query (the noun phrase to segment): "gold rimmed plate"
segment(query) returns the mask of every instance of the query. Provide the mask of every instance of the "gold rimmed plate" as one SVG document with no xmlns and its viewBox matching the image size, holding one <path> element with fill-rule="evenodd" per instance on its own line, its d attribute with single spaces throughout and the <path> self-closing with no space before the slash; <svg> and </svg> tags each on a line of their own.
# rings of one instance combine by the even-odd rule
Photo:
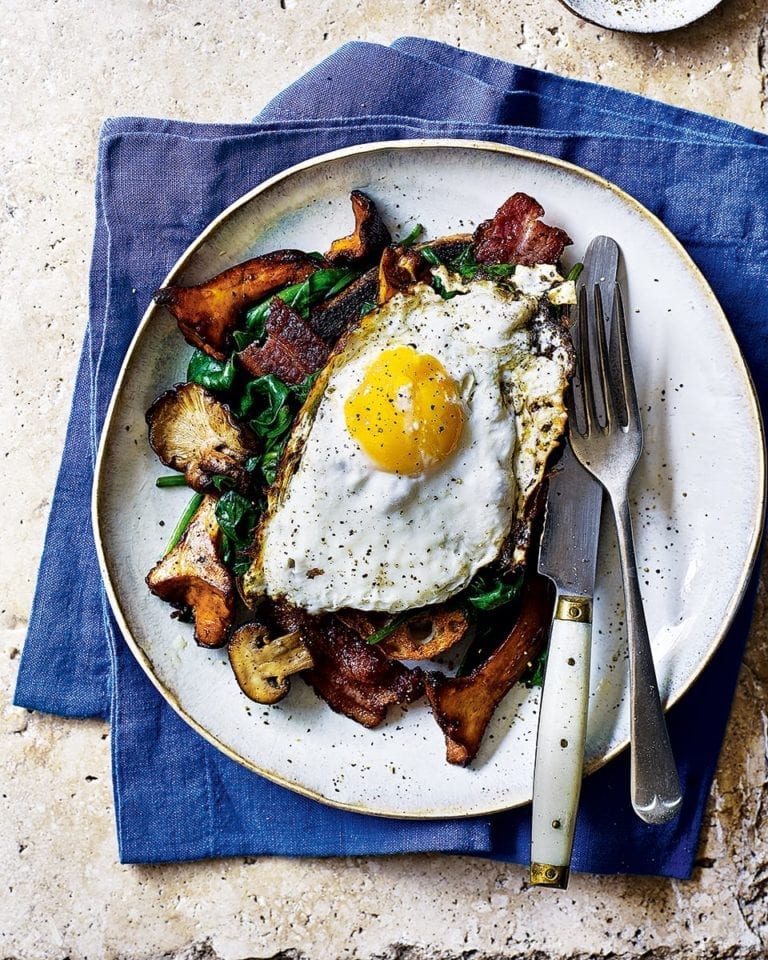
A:
<svg viewBox="0 0 768 960">
<path fill-rule="evenodd" d="M 688 688 L 722 639 L 745 589 L 759 543 L 765 488 L 762 423 L 750 379 L 720 305 L 681 245 L 653 215 L 613 184 L 565 162 L 490 143 L 422 140 L 365 145 L 318 157 L 265 182 L 227 209 L 195 240 L 162 283 L 196 283 L 255 254 L 282 247 L 317 250 L 350 229 L 349 191 L 361 188 L 375 199 L 395 236 L 419 221 L 433 237 L 470 230 L 517 189 L 533 195 L 546 209 L 545 221 L 563 227 L 575 241 L 566 256 L 574 262 L 597 233 L 616 237 L 629 270 L 625 280 L 631 320 L 631 345 L 645 423 L 646 448 L 631 489 L 649 630 L 663 696 L 670 704 Z M 379 729 L 368 730 L 332 712 L 300 681 L 280 704 L 265 708 L 247 700 L 236 685 L 224 651 L 197 648 L 190 626 L 169 618 L 170 608 L 148 592 L 143 577 L 163 552 L 168 532 L 188 500 L 189 491 L 154 487 L 162 468 L 146 442 L 145 411 L 156 396 L 184 377 L 190 351 L 165 309 L 152 305 L 147 311 L 127 355 L 107 416 L 97 463 L 93 502 L 95 537 L 108 597 L 127 643 L 156 687 L 187 722 L 229 756 L 282 785 L 336 806 L 387 816 L 452 817 L 485 814 L 530 800 L 539 691 L 518 685 L 498 708 L 476 760 L 465 770 L 445 763 L 443 737 L 423 702 L 397 712 Z M 596 599 L 586 768 L 594 769 L 625 746 L 628 738 L 627 679 L 619 566 L 611 529 L 602 532 Z"/>
<path fill-rule="evenodd" d="M 563 4 L 579 16 L 593 23 L 619 32 L 656 33 L 679 29 L 700 19 L 720 4 L 721 0 L 560 0 Z"/>
</svg>

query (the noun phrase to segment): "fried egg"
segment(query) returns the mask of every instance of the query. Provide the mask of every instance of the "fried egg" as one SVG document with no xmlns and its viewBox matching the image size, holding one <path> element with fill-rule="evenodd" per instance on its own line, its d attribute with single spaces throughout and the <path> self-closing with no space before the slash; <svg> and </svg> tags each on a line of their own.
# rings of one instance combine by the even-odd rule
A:
<svg viewBox="0 0 768 960">
<path fill-rule="evenodd" d="M 480 279 L 467 284 L 438 267 L 443 296 L 423 282 L 372 311 L 338 345 L 298 417 L 257 535 L 254 561 L 243 582 L 244 594 L 252 600 L 265 595 L 285 599 L 311 613 L 349 608 L 395 613 L 447 600 L 468 585 L 476 573 L 495 559 L 541 480 L 549 454 L 558 443 L 566 421 L 563 396 L 572 367 L 568 334 L 550 315 L 547 297 L 563 299 L 566 286 L 554 268 L 544 266 L 521 274 L 519 286 Z"/>
</svg>

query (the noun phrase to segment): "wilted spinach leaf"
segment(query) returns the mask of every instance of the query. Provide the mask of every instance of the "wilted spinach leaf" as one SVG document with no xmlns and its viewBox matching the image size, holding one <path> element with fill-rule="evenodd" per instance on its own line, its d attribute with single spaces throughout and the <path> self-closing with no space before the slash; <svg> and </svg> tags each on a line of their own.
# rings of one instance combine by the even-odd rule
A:
<svg viewBox="0 0 768 960">
<path fill-rule="evenodd" d="M 251 473 L 260 467 L 265 481 L 270 484 L 274 481 L 280 457 L 284 449 L 296 413 L 305 400 L 319 373 L 317 371 L 307 376 L 300 384 L 288 385 L 272 374 L 250 380 L 242 391 L 237 409 L 238 414 L 264 443 L 261 456 L 249 458 L 245 468 Z"/>
<path fill-rule="evenodd" d="M 223 534 L 238 548 L 245 548 L 250 544 L 251 536 L 259 518 L 259 514 L 255 505 L 247 498 L 232 489 L 223 494 L 217 501 L 215 511 L 216 519 Z"/>
<path fill-rule="evenodd" d="M 518 575 L 512 582 L 506 582 L 500 578 L 491 578 L 482 574 L 478 574 L 469 585 L 466 596 L 467 602 L 477 610 L 484 611 L 494 610 L 515 600 L 519 595 L 522 585 L 523 579 L 522 575 Z"/>
<path fill-rule="evenodd" d="M 250 546 L 255 528 L 259 519 L 260 511 L 255 503 L 233 490 L 229 490 L 221 495 L 216 504 L 215 513 L 222 535 L 222 561 L 238 575 L 245 572 L 250 564 L 250 559 L 241 555 L 243 550 Z"/>
<path fill-rule="evenodd" d="M 528 688 L 543 686 L 547 657 L 547 650 L 545 649 L 539 656 L 529 674 L 522 680 Z"/>
<path fill-rule="evenodd" d="M 347 286 L 360 275 L 358 271 L 341 268 L 330 268 L 316 271 L 299 284 L 280 292 L 278 296 L 282 299 L 304 319 L 308 318 L 311 308 L 318 303 L 333 296 Z"/>
<path fill-rule="evenodd" d="M 284 437 L 274 439 L 265 450 L 262 459 L 261 470 L 265 480 L 268 484 L 272 484 L 275 479 L 279 462 L 288 439 L 287 432 Z"/>
<path fill-rule="evenodd" d="M 290 285 L 275 295 L 281 299 L 304 319 L 308 319 L 311 308 L 322 301 L 333 296 L 342 290 L 360 275 L 360 272 L 343 268 L 327 268 L 316 271 L 300 283 Z M 259 340 L 263 338 L 272 297 L 268 299 L 248 310 L 245 319 L 245 330 Z"/>
<path fill-rule="evenodd" d="M 432 276 L 432 286 L 436 293 L 440 295 L 442 299 L 446 301 L 454 298 L 459 294 L 459 290 L 447 290 L 442 281 L 438 276 Z"/>
<path fill-rule="evenodd" d="M 435 266 L 440 266 L 443 262 L 431 248 L 426 247 L 420 250 L 421 255 L 431 264 Z"/>
<path fill-rule="evenodd" d="M 187 380 L 197 383 L 208 389 L 217 390 L 225 390 L 230 389 L 234 381 L 236 371 L 232 357 L 225 361 L 218 360 L 200 350 L 196 350 L 190 359 L 187 372 Z"/>
<path fill-rule="evenodd" d="M 480 276 L 498 280 L 507 279 L 513 275 L 516 268 L 516 264 L 484 264 L 477 261 L 471 244 L 467 244 L 458 255 L 451 258 L 441 259 L 433 250 L 426 248 L 421 250 L 422 255 L 433 265 L 444 265 L 450 272 L 458 274 L 465 281 L 470 281 Z"/>
<path fill-rule="evenodd" d="M 316 381 L 320 371 L 319 370 L 307 375 L 304 380 L 300 383 L 290 387 L 291 392 L 297 403 L 301 406 L 306 400 L 309 392 Z"/>
<path fill-rule="evenodd" d="M 499 280 L 507 279 L 513 275 L 516 269 L 516 264 L 485 264 L 479 266 L 478 272 L 485 276 Z"/>
<path fill-rule="evenodd" d="M 239 415 L 259 437 L 268 438 L 278 435 L 290 425 L 293 413 L 285 406 L 291 394 L 290 388 L 272 373 L 248 382 L 241 396 L 238 411 Z"/>
<path fill-rule="evenodd" d="M 272 296 L 266 300 L 250 308 L 245 315 L 245 333 L 252 337 L 251 342 L 255 340 L 260 341 L 264 338 L 266 323 L 269 312 Z M 232 335 L 237 339 L 236 333 Z"/>
</svg>

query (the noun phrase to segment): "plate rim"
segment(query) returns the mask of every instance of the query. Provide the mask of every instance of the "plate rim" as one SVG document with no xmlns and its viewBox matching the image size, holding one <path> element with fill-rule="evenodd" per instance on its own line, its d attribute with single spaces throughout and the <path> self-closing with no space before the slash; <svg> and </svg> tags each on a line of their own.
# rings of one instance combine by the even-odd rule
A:
<svg viewBox="0 0 768 960">
<path fill-rule="evenodd" d="M 573 0 L 560 0 L 561 5 L 567 9 L 571 14 L 588 23 L 618 33 L 633 33 L 647 36 L 654 34 L 672 32 L 695 23 L 712 13 L 722 2 L 722 0 L 707 0 L 708 4 L 705 8 L 691 15 L 685 14 L 674 20 L 671 25 L 659 27 L 654 25 L 629 27 L 615 25 L 588 15 L 578 9 Z"/>
<path fill-rule="evenodd" d="M 399 150 L 445 149 L 500 153 L 567 171 L 608 190 L 664 235 L 715 310 L 716 318 L 731 348 L 737 366 L 744 374 L 759 441 L 760 461 L 758 509 L 752 525 L 753 533 L 738 587 L 732 596 L 724 617 L 706 651 L 686 682 L 670 696 L 664 706 L 665 713 L 691 688 L 724 640 L 744 597 L 759 554 L 766 514 L 766 437 L 762 414 L 751 373 L 719 300 L 696 264 L 678 239 L 660 219 L 631 195 L 605 177 L 563 159 L 492 141 L 456 138 L 415 138 L 399 140 L 371 141 L 320 154 L 293 165 L 265 180 L 229 204 L 196 236 L 169 270 L 161 285 L 169 285 L 216 229 L 242 206 L 300 172 L 354 155 Z M 108 443 L 122 390 L 132 356 L 159 307 L 155 302 L 149 302 L 125 353 L 102 425 L 94 467 L 91 500 L 91 522 L 101 577 L 112 612 L 129 649 L 154 687 L 174 711 L 202 737 L 232 760 L 279 786 L 334 808 L 352 812 L 403 820 L 452 819 L 490 815 L 530 804 L 531 797 L 508 803 L 453 813 L 425 811 L 407 813 L 374 809 L 361 802 L 339 801 L 264 768 L 240 754 L 209 731 L 182 706 L 178 698 L 157 676 L 151 660 L 132 635 L 112 578 L 101 532 L 100 502 L 104 494 Z M 628 738 L 585 765 L 585 776 L 594 772 L 626 749 L 629 744 Z"/>
</svg>

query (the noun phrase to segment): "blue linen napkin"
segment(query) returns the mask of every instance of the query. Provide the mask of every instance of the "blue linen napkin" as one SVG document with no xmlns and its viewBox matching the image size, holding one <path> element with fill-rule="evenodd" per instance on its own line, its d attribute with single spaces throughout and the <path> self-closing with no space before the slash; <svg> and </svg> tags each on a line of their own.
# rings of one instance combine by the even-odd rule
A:
<svg viewBox="0 0 768 960">
<path fill-rule="evenodd" d="M 615 90 L 523 68 L 424 39 L 403 38 L 391 46 L 349 43 L 273 100 L 251 125 L 203 125 L 136 118 L 106 121 L 99 146 L 89 320 L 15 699 L 18 705 L 68 716 L 103 716 L 111 720 L 113 773 L 120 860 L 124 862 L 176 861 L 223 855 L 353 855 L 429 851 L 472 854 L 523 863 L 528 859 L 530 809 L 459 821 L 392 820 L 338 811 L 287 791 L 236 765 L 186 726 L 155 692 L 119 635 L 102 588 L 88 522 L 90 488 L 99 433 L 122 358 L 151 294 L 186 246 L 219 211 L 258 182 L 305 158 L 355 143 L 426 136 L 487 139 L 565 158 L 615 181 L 661 217 L 689 250 L 720 298 L 748 361 L 763 403 L 768 389 L 768 303 L 761 295 L 768 280 L 768 185 L 765 180 L 768 137 L 731 124 Z M 686 804 L 677 822 L 650 829 L 633 816 L 628 800 L 628 757 L 621 756 L 585 780 L 572 864 L 575 870 L 689 876 L 694 865 L 700 828 L 749 625 L 756 584 L 755 576 L 726 639 L 691 691 L 669 713 L 670 732 L 681 767 Z"/>
</svg>

